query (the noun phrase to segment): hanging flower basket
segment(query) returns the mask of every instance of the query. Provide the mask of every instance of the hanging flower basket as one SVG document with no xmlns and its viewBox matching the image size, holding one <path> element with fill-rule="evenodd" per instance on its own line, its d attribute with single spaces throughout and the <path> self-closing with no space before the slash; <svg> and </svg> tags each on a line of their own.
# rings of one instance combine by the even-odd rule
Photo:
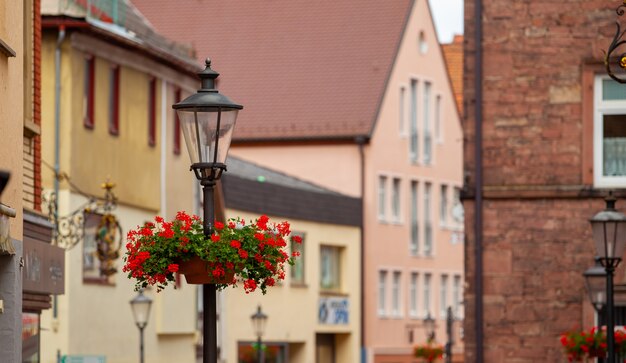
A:
<svg viewBox="0 0 626 363">
<path fill-rule="evenodd" d="M 434 362 L 438 359 L 442 358 L 444 351 L 443 347 L 434 343 L 434 341 L 430 340 L 425 344 L 414 346 L 414 356 L 417 358 L 422 358 L 424 362 L 430 363 Z"/>
<path fill-rule="evenodd" d="M 594 327 L 589 330 L 575 331 L 567 332 L 561 335 L 560 340 L 566 354 L 569 362 L 593 362 L 597 358 L 602 358 L 607 356 L 607 350 L 606 333 L 605 329 L 600 329 Z M 626 332 L 617 329 L 614 333 L 615 351 L 618 357 L 626 357 Z"/>
<path fill-rule="evenodd" d="M 284 263 L 293 264 L 298 252 L 290 255 L 285 251 L 288 239 L 300 243 L 302 238 L 295 236 L 290 238 L 290 227 L 289 222 L 271 223 L 266 215 L 247 223 L 241 218 L 227 220 L 226 224 L 215 222 L 214 233 L 208 238 L 204 236 L 202 223 L 199 217 L 180 212 L 172 222 L 166 222 L 160 217 L 155 217 L 155 223 L 149 222 L 128 233 L 123 271 L 128 273 L 128 277 L 136 280 L 135 289 L 140 289 L 152 285 L 160 291 L 173 281 L 175 272 L 183 273 L 188 283 L 197 284 L 214 283 L 219 290 L 242 282 L 246 294 L 259 288 L 265 295 L 268 286 L 273 286 L 285 277 Z"/>
</svg>

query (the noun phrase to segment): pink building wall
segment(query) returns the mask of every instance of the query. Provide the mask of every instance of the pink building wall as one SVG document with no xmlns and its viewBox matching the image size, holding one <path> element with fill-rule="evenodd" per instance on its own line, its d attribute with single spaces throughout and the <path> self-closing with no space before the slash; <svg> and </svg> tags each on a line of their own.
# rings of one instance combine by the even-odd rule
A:
<svg viewBox="0 0 626 363">
<path fill-rule="evenodd" d="M 463 222 L 452 223 L 453 190 L 462 186 L 462 136 L 460 122 L 441 49 L 439 45 L 426 1 L 415 1 L 387 86 L 371 138 L 364 148 L 364 220 L 365 288 L 364 295 L 365 333 L 364 337 L 369 362 L 385 362 L 392 358 L 394 362 L 409 362 L 413 345 L 425 342 L 426 336 L 422 322 L 425 316 L 423 309 L 423 278 L 426 273 L 431 273 L 431 313 L 436 320 L 438 343 L 445 343 L 445 316 L 440 314 L 439 304 L 441 275 L 448 274 L 448 303 L 452 302 L 453 278 L 458 275 L 462 284 L 458 299 L 462 299 L 463 275 Z M 297 144 L 268 144 L 252 146 L 233 145 L 230 154 L 352 196 L 361 196 L 361 157 L 357 143 Z M 409 156 L 410 142 L 410 88 L 412 79 L 417 79 L 417 106 L 420 158 L 424 155 L 423 107 L 424 82 L 431 82 L 430 113 L 430 124 L 433 136 L 432 161 L 430 165 L 412 163 Z M 418 183 L 418 215 L 420 223 L 420 243 L 424 242 L 424 184 L 432 183 L 431 209 L 433 238 L 432 256 L 410 255 L 411 223 L 410 185 L 413 180 Z M 390 211 L 391 179 L 400 178 L 400 218 L 396 221 L 380 220 L 378 214 L 378 180 L 381 175 L 387 176 L 387 216 Z M 391 277 L 395 271 L 400 272 L 400 314 L 379 314 L 379 274 L 381 270 L 387 271 L 386 302 L 388 312 L 392 305 Z M 410 277 L 413 272 L 418 273 L 417 297 L 418 303 L 417 316 L 410 315 Z M 448 185 L 447 223 L 442 225 L 440 218 L 441 184 Z M 438 95 L 441 99 L 440 138 L 435 136 L 435 100 Z M 400 120 L 400 87 L 405 87 L 403 127 Z M 462 348 L 458 321 L 455 325 L 455 352 Z M 420 52 L 420 33 L 428 47 L 424 53 Z M 413 331 L 413 343 L 409 339 L 409 331 Z"/>
</svg>

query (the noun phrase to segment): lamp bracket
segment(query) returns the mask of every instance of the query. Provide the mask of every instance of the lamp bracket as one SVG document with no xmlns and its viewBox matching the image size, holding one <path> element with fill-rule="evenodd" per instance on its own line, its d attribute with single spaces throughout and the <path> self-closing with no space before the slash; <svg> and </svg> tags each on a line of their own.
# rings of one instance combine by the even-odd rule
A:
<svg viewBox="0 0 626 363">
<path fill-rule="evenodd" d="M 608 49 L 608 52 L 605 52 L 605 60 L 604 60 L 607 73 L 611 78 L 618 82 L 623 84 L 626 83 L 626 59 L 626 51 L 618 51 L 614 56 L 613 54 L 616 50 L 626 44 L 626 40 L 623 39 L 626 31 L 622 31 L 620 22 L 616 20 L 616 33 Z M 621 17 L 626 12 L 626 0 L 624 0 L 622 4 L 617 7 L 616 11 L 617 15 Z M 622 71 L 620 76 L 614 74 L 612 66 L 616 64 Z"/>
<path fill-rule="evenodd" d="M 227 170 L 225 163 L 195 163 L 191 165 L 190 170 L 193 170 L 195 174 L 197 179 L 201 181 L 201 185 L 215 185 L 215 182 L 220 179 L 223 172 Z"/>
</svg>

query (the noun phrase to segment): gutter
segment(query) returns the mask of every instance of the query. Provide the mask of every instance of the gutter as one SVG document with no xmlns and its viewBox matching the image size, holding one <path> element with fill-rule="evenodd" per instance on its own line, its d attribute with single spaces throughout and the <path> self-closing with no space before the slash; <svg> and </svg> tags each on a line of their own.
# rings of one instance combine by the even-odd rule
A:
<svg viewBox="0 0 626 363">
<path fill-rule="evenodd" d="M 483 174 L 482 151 L 482 107 L 483 103 L 482 74 L 482 11 L 483 7 L 482 0 L 476 0 L 474 9 L 475 33 L 474 45 L 475 47 L 475 64 L 474 68 L 475 72 L 474 84 L 475 90 L 475 151 L 475 208 L 474 212 L 475 254 L 475 325 L 476 346 L 475 363 L 483 363 L 483 261 L 483 248 L 482 244 L 483 228 Z"/>
<path fill-rule="evenodd" d="M 363 214 L 365 210 L 364 200 L 365 188 L 365 165 L 364 146 L 367 142 L 367 138 L 363 136 L 357 136 L 354 141 L 358 145 L 360 160 L 360 177 L 361 199 L 361 215 L 362 215 L 359 227 L 360 229 L 360 322 L 361 329 L 360 334 L 361 356 L 361 363 L 367 363 L 367 349 L 365 343 L 365 331 L 366 319 L 364 306 L 365 300 L 365 222 L 364 224 L 365 217 Z"/>
</svg>

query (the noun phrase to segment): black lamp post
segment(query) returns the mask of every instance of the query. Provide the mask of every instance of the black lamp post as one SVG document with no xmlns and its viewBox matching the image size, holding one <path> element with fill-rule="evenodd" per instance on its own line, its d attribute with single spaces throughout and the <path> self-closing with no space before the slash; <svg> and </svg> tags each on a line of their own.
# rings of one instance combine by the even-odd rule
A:
<svg viewBox="0 0 626 363">
<path fill-rule="evenodd" d="M 600 258 L 596 258 L 595 266 L 588 269 L 582 274 L 585 279 L 585 284 L 591 303 L 598 314 L 604 305 L 606 305 L 607 298 L 606 295 L 606 272 L 599 259 Z"/>
<path fill-rule="evenodd" d="M 432 343 L 435 339 L 435 321 L 431 315 L 429 311 L 423 321 L 424 326 L 427 336 L 427 341 Z"/>
<path fill-rule="evenodd" d="M 194 94 L 172 106 L 177 112 L 191 161 L 191 167 L 203 188 L 203 207 L 204 217 L 203 224 L 205 237 L 209 237 L 213 233 L 214 213 L 214 188 L 217 181 L 226 169 L 225 162 L 238 112 L 244 107 L 235 103 L 224 95 L 219 93 L 215 87 L 215 79 L 220 75 L 210 68 L 211 61 L 207 59 L 205 69 L 198 73 L 201 80 L 201 88 Z M 215 284 L 204 284 L 203 291 L 203 363 L 217 363 L 217 319 L 216 288 Z"/>
<path fill-rule="evenodd" d="M 616 201 L 611 192 L 606 199 L 606 208 L 592 217 L 590 221 L 598 259 L 606 272 L 606 309 L 608 363 L 615 363 L 614 318 L 613 277 L 615 269 L 620 263 L 626 243 L 626 216 L 615 209 L 615 203 Z"/>
<path fill-rule="evenodd" d="M 258 363 L 262 363 L 264 361 L 262 345 L 262 336 L 264 333 L 267 320 L 268 316 L 262 312 L 260 304 L 255 313 L 251 315 L 251 319 L 254 330 L 257 337 L 257 353 Z"/>
<path fill-rule="evenodd" d="M 147 324 L 152 301 L 153 300 L 143 294 L 143 290 L 140 290 L 138 295 L 130 301 L 131 308 L 135 322 L 140 332 L 140 363 L 144 363 L 144 329 Z"/>
<path fill-rule="evenodd" d="M 452 347 L 454 343 L 453 338 L 453 329 L 454 317 L 452 307 L 449 306 L 446 311 L 446 325 L 447 341 L 445 347 L 445 352 L 446 356 L 445 361 L 447 363 L 452 363 Z"/>
</svg>

